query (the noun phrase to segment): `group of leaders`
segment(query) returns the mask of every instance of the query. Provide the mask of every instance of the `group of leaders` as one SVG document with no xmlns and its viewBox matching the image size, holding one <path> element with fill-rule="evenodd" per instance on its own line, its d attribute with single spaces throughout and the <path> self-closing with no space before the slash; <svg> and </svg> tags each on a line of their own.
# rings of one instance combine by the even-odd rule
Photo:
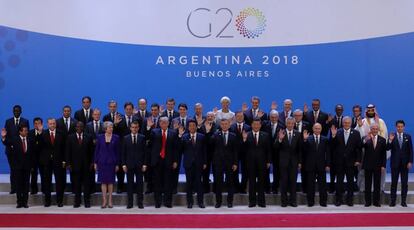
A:
<svg viewBox="0 0 414 230">
<path fill-rule="evenodd" d="M 57 206 L 62 208 L 68 172 L 75 197 L 73 207 L 80 207 L 82 199 L 86 208 L 91 207 L 90 196 L 95 192 L 96 182 L 101 185 L 102 199 L 102 208 L 113 208 L 112 194 L 116 183 L 117 193 L 127 192 L 128 199 L 127 208 L 134 208 L 134 194 L 138 208 L 144 208 L 144 182 L 147 183 L 145 194 L 153 193 L 156 208 L 165 207 L 172 208 L 173 195 L 177 192 L 178 180 L 181 166 L 185 170 L 187 207 L 192 208 L 194 204 L 193 196 L 195 192 L 198 207 L 205 208 L 203 194 L 210 192 L 210 174 L 213 174 L 213 190 L 215 194 L 215 208 L 221 208 L 223 190 L 227 191 L 227 207 L 233 207 L 233 193 L 248 193 L 250 207 L 266 207 L 265 193 L 280 194 L 282 207 L 297 206 L 296 195 L 298 171 L 301 176 L 301 190 L 307 194 L 307 206 L 314 206 L 315 189 L 319 192 L 319 205 L 327 207 L 327 192 L 335 193 L 335 205 L 353 206 L 353 193 L 358 190 L 365 193 L 365 206 L 381 206 L 380 195 L 384 188 L 386 162 L 390 159 L 392 180 L 390 206 L 396 206 L 397 179 L 401 178 L 401 206 L 407 207 L 408 173 L 412 166 L 413 152 L 411 136 L 404 132 L 405 123 L 402 119 L 395 122 L 396 131 L 388 133 L 386 124 L 379 116 L 373 104 L 367 105 L 363 114 L 361 105 L 354 105 L 351 116 L 344 116 L 344 107 L 340 104 L 336 105 L 334 116 L 320 110 L 320 99 L 313 99 L 311 109 L 305 104 L 303 110 L 292 111 L 292 100 L 284 99 L 282 111 L 278 112 L 276 103 L 272 102 L 270 112 L 265 112 L 260 106 L 260 98 L 252 96 L 250 109 L 244 102 L 240 111 L 234 112 L 230 110 L 230 98 L 224 97 L 220 100 L 221 109 L 216 108 L 204 114 L 201 102 L 195 105 L 195 114 L 190 118 L 187 105 L 181 102 L 176 112 L 174 98 L 167 99 L 165 108 L 154 102 L 147 111 L 147 99 L 139 99 L 136 109 L 131 101 L 124 104 L 124 114 L 117 112 L 117 102 L 112 100 L 108 104 L 109 111 L 101 120 L 101 110 L 91 107 L 92 99 L 86 95 L 82 100 L 82 108 L 72 116 L 71 106 L 64 106 L 61 118 L 47 118 L 47 128 L 44 128 L 42 117 L 33 118 L 34 129 L 29 130 L 29 120 L 22 117 L 22 108 L 18 105 L 13 106 L 13 117 L 7 120 L 1 134 L 10 169 L 11 194 L 17 193 L 17 208 L 27 208 L 29 192 L 36 195 L 38 172 L 41 179 L 41 191 L 44 195 L 44 207 L 51 207 L 52 179 L 54 175 Z M 328 172 L 330 177 L 329 185 L 326 176 Z"/>
</svg>

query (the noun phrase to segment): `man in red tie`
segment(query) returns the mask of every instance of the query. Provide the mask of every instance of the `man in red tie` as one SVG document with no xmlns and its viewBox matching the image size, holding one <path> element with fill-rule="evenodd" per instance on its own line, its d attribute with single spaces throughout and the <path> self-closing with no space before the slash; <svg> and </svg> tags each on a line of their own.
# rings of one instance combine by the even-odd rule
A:
<svg viewBox="0 0 414 230">
<path fill-rule="evenodd" d="M 33 157 L 32 158 L 33 150 L 33 144 L 31 140 L 28 136 L 28 127 L 24 125 L 20 125 L 18 129 L 19 135 L 14 137 L 7 137 L 7 133 L 6 129 L 2 129 L 1 136 L 3 144 L 13 150 L 12 152 L 13 158 L 11 165 L 15 171 L 16 186 L 17 204 L 16 208 L 28 208 L 29 180 Z"/>
<path fill-rule="evenodd" d="M 164 202 L 164 206 L 168 208 L 172 208 L 172 180 L 173 171 L 177 168 L 178 156 L 178 151 L 177 147 L 178 139 L 178 135 L 176 131 L 169 128 L 169 122 L 168 117 L 160 117 L 159 122 L 160 128 L 152 129 L 149 139 L 149 148 L 151 153 L 150 155 L 149 164 L 152 168 L 153 172 L 154 196 L 155 204 L 156 209 L 161 207 L 162 199 Z"/>
</svg>

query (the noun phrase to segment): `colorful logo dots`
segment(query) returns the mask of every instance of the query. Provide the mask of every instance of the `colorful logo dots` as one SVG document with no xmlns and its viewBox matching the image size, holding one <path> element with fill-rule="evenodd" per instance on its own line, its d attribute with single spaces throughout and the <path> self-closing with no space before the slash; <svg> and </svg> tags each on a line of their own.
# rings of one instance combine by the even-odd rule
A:
<svg viewBox="0 0 414 230">
<path fill-rule="evenodd" d="M 236 27 L 240 34 L 247 38 L 252 39 L 259 37 L 264 31 L 266 26 L 266 19 L 262 12 L 257 9 L 253 8 L 246 8 L 240 12 L 236 19 Z M 256 19 L 256 25 L 252 27 L 254 28 L 247 27 L 246 23 L 247 19 L 251 20 L 250 16 L 251 17 L 255 17 L 253 18 Z"/>
</svg>

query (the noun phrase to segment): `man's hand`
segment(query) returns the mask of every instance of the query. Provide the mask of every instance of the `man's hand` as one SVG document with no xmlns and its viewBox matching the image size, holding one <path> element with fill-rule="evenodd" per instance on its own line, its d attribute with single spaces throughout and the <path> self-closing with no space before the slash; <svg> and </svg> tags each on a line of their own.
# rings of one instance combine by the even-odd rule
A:
<svg viewBox="0 0 414 230">
<path fill-rule="evenodd" d="M 282 141 L 284 138 L 286 134 L 285 130 L 281 129 L 281 131 L 280 129 L 278 135 L 279 141 Z"/>
<path fill-rule="evenodd" d="M 299 163 L 298 166 L 299 171 L 302 167 L 302 164 Z"/>
<path fill-rule="evenodd" d="M 389 142 L 392 142 L 393 141 L 395 137 L 395 133 L 391 132 L 389 135 Z"/>
<path fill-rule="evenodd" d="M 355 161 L 354 166 L 359 166 L 360 164 L 360 162 L 356 162 Z"/>
<path fill-rule="evenodd" d="M 1 132 L 1 136 L 3 140 L 5 138 L 7 134 L 7 130 L 4 128 L 2 128 Z"/>
<path fill-rule="evenodd" d="M 243 143 L 244 142 L 247 140 L 248 134 L 247 132 L 243 130 L 242 135 L 243 139 Z"/>
<path fill-rule="evenodd" d="M 412 163 L 410 161 L 407 165 L 407 169 L 409 169 L 409 171 L 412 167 Z"/>
<path fill-rule="evenodd" d="M 264 114 L 264 112 L 260 110 L 259 112 L 258 110 L 258 116 L 257 114 L 258 118 L 262 118 Z"/>
<path fill-rule="evenodd" d="M 277 110 L 278 106 L 276 101 L 272 101 L 271 106 L 271 110 Z"/>
<path fill-rule="evenodd" d="M 122 120 L 122 118 L 120 114 L 118 113 L 117 112 L 114 118 L 114 124 L 119 124 Z"/>
<path fill-rule="evenodd" d="M 154 124 L 154 123 L 151 117 L 147 118 L 147 128 L 149 128 L 153 126 Z"/>
<path fill-rule="evenodd" d="M 332 124 L 331 129 L 331 133 L 332 137 L 335 137 L 337 133 L 337 129 L 334 124 L 333 126 Z"/>
<path fill-rule="evenodd" d="M 95 171 L 99 170 L 98 169 L 98 168 L 97 164 L 93 164 L 95 165 L 93 166 Z"/>
<path fill-rule="evenodd" d="M 305 113 L 309 112 L 308 111 L 308 105 L 305 103 L 304 102 L 303 111 Z"/>
<path fill-rule="evenodd" d="M 381 167 L 381 172 L 384 173 L 385 171 L 385 167 Z"/>
<path fill-rule="evenodd" d="M 182 136 L 185 132 L 185 128 L 183 126 L 179 126 L 178 129 L 179 133 L 179 137 L 183 137 Z"/>
<path fill-rule="evenodd" d="M 237 170 L 238 166 L 237 168 L 237 165 L 233 165 L 232 168 L 233 172 Z"/>
<path fill-rule="evenodd" d="M 66 169 L 66 162 L 62 162 L 62 168 Z"/>
<path fill-rule="evenodd" d="M 246 102 L 245 101 L 242 105 L 242 111 L 244 112 L 248 110 L 248 107 Z"/>
<path fill-rule="evenodd" d="M 270 167 L 270 163 L 267 163 L 266 166 L 268 170 Z"/>
<path fill-rule="evenodd" d="M 208 167 L 207 166 L 205 163 L 203 166 L 203 170 L 204 170 Z"/>
<path fill-rule="evenodd" d="M 172 168 L 175 169 L 176 169 L 178 165 L 177 162 L 173 162 Z"/>
<path fill-rule="evenodd" d="M 117 164 L 115 167 L 115 172 L 118 172 L 119 170 L 119 166 Z"/>
<path fill-rule="evenodd" d="M 362 127 L 363 125 L 363 121 L 361 117 L 358 117 L 357 119 L 357 123 L 359 127 Z"/>
<path fill-rule="evenodd" d="M 304 130 L 303 133 L 303 138 L 305 142 L 308 138 L 310 134 L 309 134 L 307 130 Z"/>
<path fill-rule="evenodd" d="M 331 113 L 330 115 L 329 113 L 328 118 L 326 123 L 328 123 L 332 121 L 334 117 Z"/>
</svg>

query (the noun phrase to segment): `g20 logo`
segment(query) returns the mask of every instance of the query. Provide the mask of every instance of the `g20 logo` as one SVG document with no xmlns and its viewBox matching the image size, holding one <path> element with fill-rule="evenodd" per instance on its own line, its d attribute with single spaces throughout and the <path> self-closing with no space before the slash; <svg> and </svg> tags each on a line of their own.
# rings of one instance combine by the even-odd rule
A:
<svg viewBox="0 0 414 230">
<path fill-rule="evenodd" d="M 190 34 L 198 38 L 207 38 L 211 37 L 220 38 L 233 38 L 234 36 L 228 31 L 232 29 L 231 25 L 233 21 L 233 12 L 228 8 L 219 8 L 213 13 L 211 9 L 205 8 L 197 8 L 188 15 L 187 20 L 187 28 Z M 241 35 L 246 38 L 251 39 L 259 37 L 265 30 L 266 24 L 266 19 L 262 12 L 255 8 L 247 8 L 241 11 L 240 11 L 235 20 L 235 28 L 239 33 Z M 205 21 L 205 28 L 204 32 L 200 32 L 196 26 L 200 26 L 198 22 L 195 26 L 192 22 L 194 16 L 200 17 L 197 20 L 202 20 L 203 24 Z M 217 23 L 215 24 L 210 20 L 207 19 L 216 15 L 217 16 L 225 17 L 226 19 L 223 24 Z"/>
</svg>

